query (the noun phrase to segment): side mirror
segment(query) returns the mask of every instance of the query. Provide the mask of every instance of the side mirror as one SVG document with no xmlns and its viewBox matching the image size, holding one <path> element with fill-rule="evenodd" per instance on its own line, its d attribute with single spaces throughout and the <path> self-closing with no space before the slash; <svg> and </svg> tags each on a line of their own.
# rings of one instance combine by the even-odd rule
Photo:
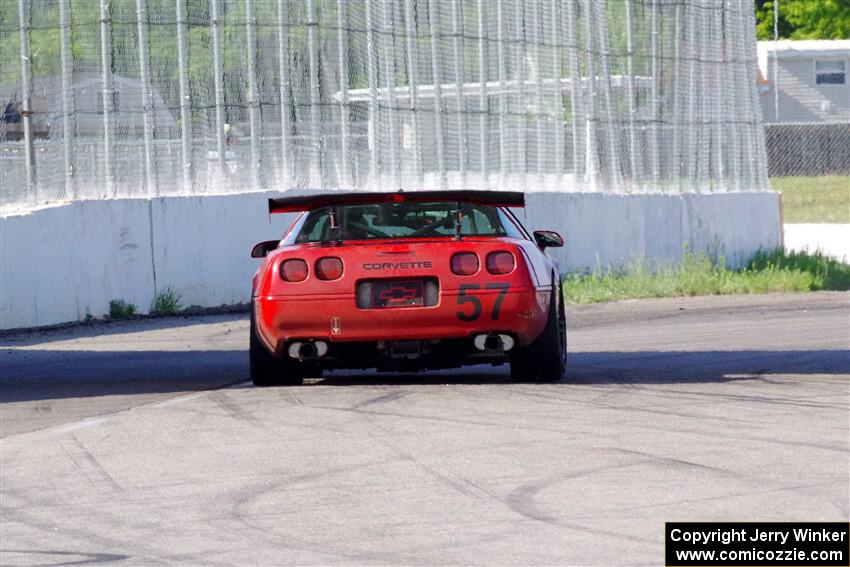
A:
<svg viewBox="0 0 850 567">
<path fill-rule="evenodd" d="M 538 246 L 542 249 L 553 247 L 560 247 L 564 246 L 564 240 L 559 233 L 554 231 L 542 230 L 538 230 L 533 233 L 534 238 Z"/>
<path fill-rule="evenodd" d="M 252 258 L 265 258 L 270 251 L 274 250 L 278 247 L 279 241 L 277 240 L 271 240 L 267 241 L 264 241 L 257 244 L 252 248 L 251 255 Z"/>
</svg>

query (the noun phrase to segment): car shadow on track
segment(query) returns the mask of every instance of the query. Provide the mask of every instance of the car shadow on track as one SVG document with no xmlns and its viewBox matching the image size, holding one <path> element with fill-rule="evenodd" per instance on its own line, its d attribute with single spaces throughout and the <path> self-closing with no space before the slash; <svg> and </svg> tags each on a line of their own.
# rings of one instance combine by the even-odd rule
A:
<svg viewBox="0 0 850 567">
<path fill-rule="evenodd" d="M 120 352 L 53 350 L 17 350 L 0 352 L 0 403 L 52 399 L 160 393 L 175 393 L 210 390 L 248 381 L 247 354 L 242 351 L 146 351 Z M 757 378 L 771 374 L 850 374 L 850 354 L 845 350 L 820 350 L 778 351 L 745 350 L 741 351 L 716 351 L 570 352 L 566 376 L 550 385 L 566 387 L 576 384 L 656 384 L 725 382 Z M 307 381 L 306 387 L 374 385 L 412 385 L 510 384 L 507 367 L 477 366 L 460 369 L 418 373 L 379 373 L 372 371 L 335 371 L 320 379 Z"/>
</svg>

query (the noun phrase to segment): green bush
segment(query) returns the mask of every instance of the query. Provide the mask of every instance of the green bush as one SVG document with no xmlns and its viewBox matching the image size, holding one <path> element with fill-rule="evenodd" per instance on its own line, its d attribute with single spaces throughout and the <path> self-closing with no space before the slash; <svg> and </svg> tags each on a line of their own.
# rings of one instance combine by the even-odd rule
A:
<svg viewBox="0 0 850 567">
<path fill-rule="evenodd" d="M 170 285 L 158 293 L 152 304 L 151 311 L 151 315 L 173 315 L 180 311 L 182 307 L 180 294 L 175 291 Z"/>
<path fill-rule="evenodd" d="M 123 300 L 111 300 L 109 306 L 109 316 L 111 319 L 122 320 L 131 318 L 136 312 L 136 306 Z"/>
</svg>

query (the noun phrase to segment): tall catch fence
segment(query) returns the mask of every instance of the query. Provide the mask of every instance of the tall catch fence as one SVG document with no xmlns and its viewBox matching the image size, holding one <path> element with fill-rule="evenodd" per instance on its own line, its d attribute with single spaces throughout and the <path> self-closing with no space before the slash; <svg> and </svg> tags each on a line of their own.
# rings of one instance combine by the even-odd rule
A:
<svg viewBox="0 0 850 567">
<path fill-rule="evenodd" d="M 2 0 L 0 7 L 0 178 L 3 206 L 26 207 L 63 200 L 210 194 L 301 187 L 382 189 L 453 188 L 505 188 L 611 192 L 715 192 L 768 189 L 765 147 L 758 96 L 754 13 L 750 0 L 35 0 Z"/>
</svg>

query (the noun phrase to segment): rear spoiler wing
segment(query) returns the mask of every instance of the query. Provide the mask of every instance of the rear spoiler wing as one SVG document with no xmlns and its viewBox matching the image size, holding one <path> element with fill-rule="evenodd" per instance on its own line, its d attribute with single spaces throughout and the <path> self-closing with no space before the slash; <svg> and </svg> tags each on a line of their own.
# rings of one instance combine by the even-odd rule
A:
<svg viewBox="0 0 850 567">
<path fill-rule="evenodd" d="M 441 190 L 437 191 L 335 193 L 331 192 L 318 195 L 272 198 L 268 199 L 269 213 L 283 213 L 307 211 L 328 206 L 354 205 L 386 203 L 449 202 L 465 202 L 483 205 L 506 207 L 524 207 L 524 193 L 515 191 L 458 190 Z"/>
</svg>

